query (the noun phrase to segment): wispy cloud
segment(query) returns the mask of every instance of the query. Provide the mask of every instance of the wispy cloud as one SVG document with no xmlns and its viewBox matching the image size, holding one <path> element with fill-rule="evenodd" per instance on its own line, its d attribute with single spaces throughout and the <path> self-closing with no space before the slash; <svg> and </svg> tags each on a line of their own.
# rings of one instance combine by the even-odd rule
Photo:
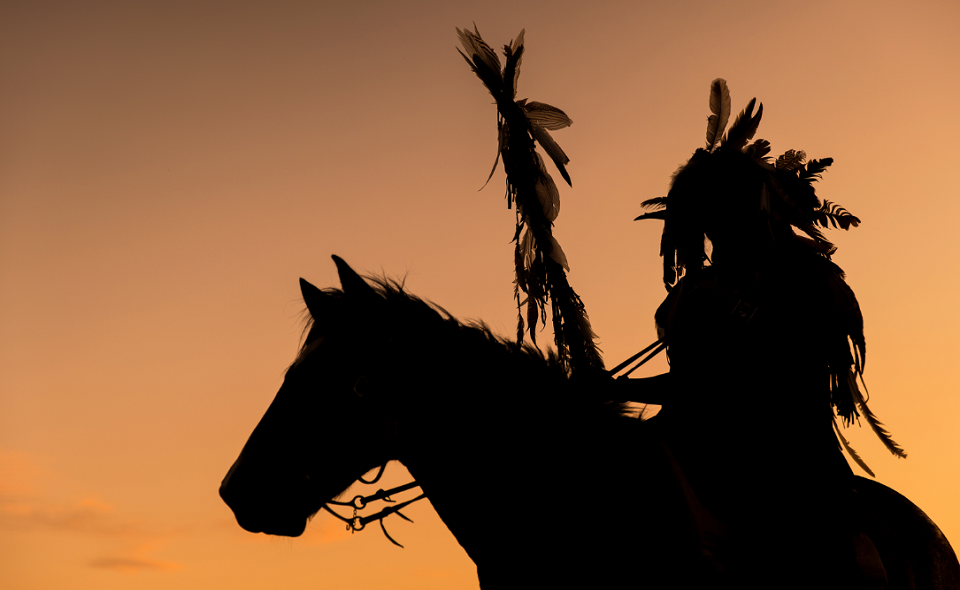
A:
<svg viewBox="0 0 960 590">
<path fill-rule="evenodd" d="M 128 573 L 148 570 L 157 571 L 170 571 L 181 569 L 181 564 L 154 559 L 151 555 L 176 535 L 176 531 L 145 525 L 143 521 L 116 510 L 113 505 L 94 496 L 62 501 L 51 499 L 46 489 L 56 482 L 56 473 L 47 466 L 53 462 L 30 454 L 0 449 L 0 530 L 14 531 L 45 531 L 55 534 L 73 534 L 105 541 L 105 554 L 87 562 L 92 567 Z"/>
<path fill-rule="evenodd" d="M 150 559 L 144 559 L 125 557 L 101 557 L 89 562 L 88 565 L 92 567 L 113 570 L 125 573 L 134 573 L 145 570 L 175 571 L 183 568 L 180 564 Z"/>
</svg>

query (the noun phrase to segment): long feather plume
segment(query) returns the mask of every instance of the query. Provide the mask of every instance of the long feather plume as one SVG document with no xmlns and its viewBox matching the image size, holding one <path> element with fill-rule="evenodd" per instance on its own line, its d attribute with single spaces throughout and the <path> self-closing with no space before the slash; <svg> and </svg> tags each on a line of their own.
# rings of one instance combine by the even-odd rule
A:
<svg viewBox="0 0 960 590">
<path fill-rule="evenodd" d="M 857 385 L 855 376 L 853 370 L 848 370 L 848 382 L 851 392 L 854 396 L 855 400 L 868 424 L 887 449 L 893 454 L 899 458 L 906 458 L 907 454 L 901 446 L 893 440 L 890 434 L 869 408 Z"/>
<path fill-rule="evenodd" d="M 837 423 L 836 418 L 833 421 L 833 426 L 839 440 L 844 448 L 852 459 L 867 473 L 872 477 L 875 477 L 875 474 L 852 447 L 842 434 Z"/>
<path fill-rule="evenodd" d="M 712 82 L 710 92 L 709 105 L 710 109 L 713 114 L 709 116 L 706 134 L 706 151 L 712 151 L 718 145 L 725 129 L 729 118 L 731 105 L 730 93 L 725 80 L 721 78 L 717 78 Z"/>
<path fill-rule="evenodd" d="M 536 149 L 537 144 L 548 154 L 567 183 L 572 184 L 566 169 L 569 159 L 548 131 L 568 127 L 573 122 L 562 110 L 544 103 L 516 99 L 520 65 L 524 51 L 524 30 L 503 49 L 505 63 L 501 72 L 499 59 L 474 26 L 474 31 L 456 29 L 463 49 L 461 54 L 495 99 L 498 112 L 498 153 L 488 182 L 501 157 L 507 177 L 507 207 L 515 203 L 517 216 L 514 259 L 515 273 L 514 293 L 518 309 L 517 339 L 522 342 L 526 330 L 535 345 L 537 325 L 547 322 L 546 305 L 551 302 L 555 342 L 562 363 L 568 363 L 571 369 L 603 367 L 602 358 L 582 302 L 567 280 L 569 266 L 563 250 L 552 234 L 552 227 L 558 215 L 560 205 L 559 192 Z"/>
</svg>

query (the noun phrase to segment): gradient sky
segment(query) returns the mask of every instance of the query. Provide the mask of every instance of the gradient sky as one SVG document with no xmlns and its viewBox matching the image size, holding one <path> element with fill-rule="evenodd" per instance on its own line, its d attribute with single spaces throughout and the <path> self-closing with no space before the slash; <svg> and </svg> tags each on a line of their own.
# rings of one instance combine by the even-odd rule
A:
<svg viewBox="0 0 960 590">
<path fill-rule="evenodd" d="M 483 318 L 500 333 L 513 334 L 512 259 L 513 212 L 505 208 L 502 171 L 479 193 L 496 153 L 495 107 L 458 53 L 454 28 L 477 24 L 486 41 L 498 48 L 526 28 L 526 46 L 518 95 L 564 108 L 575 125 L 554 135 L 571 159 L 572 188 L 561 186 L 562 209 L 555 231 L 571 265 L 570 281 L 583 298 L 610 366 L 655 339 L 652 314 L 665 294 L 660 279 L 659 222 L 634 223 L 641 200 L 665 194 L 671 173 L 703 143 L 709 82 L 726 77 L 737 112 L 753 95 L 765 104 L 759 136 L 771 141 L 775 155 L 792 148 L 836 160 L 817 192 L 860 216 L 864 224 L 849 233 L 829 232 L 865 314 L 871 406 L 911 455 L 898 462 L 866 431 L 852 432 L 851 440 L 882 481 L 917 502 L 956 544 L 960 543 L 960 398 L 957 234 L 960 200 L 955 171 L 960 160 L 960 6 L 955 2 L 495 2 L 475 2 L 3 2 L 0 14 L 0 587 L 12 589 L 213 588 L 476 588 L 475 568 L 426 503 L 408 510 L 416 524 L 393 522 L 390 530 L 408 549 L 395 549 L 376 529 L 351 536 L 324 514 L 297 540 L 244 533 L 216 494 L 218 484 L 275 393 L 300 341 L 299 276 L 321 287 L 337 285 L 332 253 L 364 272 L 406 277 L 408 288 L 464 318 Z M 403 469 L 392 466 L 387 482 L 401 482 Z M 659 358 L 646 374 L 667 370 Z"/>
</svg>

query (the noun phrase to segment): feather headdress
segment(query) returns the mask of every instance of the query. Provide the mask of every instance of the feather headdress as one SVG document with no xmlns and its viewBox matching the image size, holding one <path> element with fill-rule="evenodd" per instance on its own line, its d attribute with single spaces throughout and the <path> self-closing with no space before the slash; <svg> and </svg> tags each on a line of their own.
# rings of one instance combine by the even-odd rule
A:
<svg viewBox="0 0 960 590">
<path fill-rule="evenodd" d="M 546 152 L 567 184 L 573 186 L 566 167 L 570 160 L 549 132 L 569 127 L 573 122 L 562 110 L 541 102 L 516 99 L 520 65 L 524 50 L 524 31 L 503 48 L 505 63 L 502 68 L 498 57 L 474 27 L 474 31 L 456 29 L 464 51 L 458 50 L 496 101 L 498 112 L 498 153 L 487 181 L 491 179 L 501 157 L 507 176 L 507 203 L 509 208 L 516 202 L 515 261 L 515 293 L 518 309 L 517 342 L 523 340 L 526 331 L 536 343 L 536 328 L 540 321 L 546 322 L 546 303 L 551 301 L 554 336 L 560 358 L 573 369 L 604 367 L 583 302 L 567 282 L 568 262 L 559 244 L 552 234 L 552 227 L 559 214 L 560 202 L 558 189 L 536 148 L 537 144 Z"/>
<path fill-rule="evenodd" d="M 829 366 L 831 403 L 847 426 L 862 415 L 887 448 L 898 457 L 907 456 L 867 406 L 855 379 L 861 378 L 866 354 L 862 315 L 854 293 L 845 282 L 843 272 L 830 258 L 837 248 L 825 238 L 820 229 L 857 227 L 861 221 L 840 205 L 818 199 L 813 185 L 833 162 L 831 158 L 807 160 L 804 151 L 789 150 L 770 163 L 770 143 L 762 138 L 752 142 L 762 117 L 763 105 L 751 99 L 724 134 L 731 110 L 729 90 L 725 81 L 718 78 L 711 83 L 705 148 L 697 149 L 689 161 L 675 173 L 669 194 L 642 202 L 649 211 L 635 219 L 659 219 L 664 221 L 660 252 L 663 259 L 663 280 L 668 292 L 686 275 L 696 275 L 707 266 L 720 264 L 753 272 L 765 264 L 787 255 L 811 260 L 824 270 L 822 291 L 829 300 L 824 302 L 835 321 L 835 334 L 843 341 Z M 707 260 L 705 239 L 714 244 L 714 260 Z M 841 441 L 858 463 L 863 463 L 841 435 Z"/>
</svg>

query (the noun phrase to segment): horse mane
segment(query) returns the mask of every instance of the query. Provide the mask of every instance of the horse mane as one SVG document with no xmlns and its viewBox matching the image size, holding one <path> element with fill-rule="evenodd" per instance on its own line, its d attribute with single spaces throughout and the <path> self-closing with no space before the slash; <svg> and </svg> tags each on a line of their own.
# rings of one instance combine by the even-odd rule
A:
<svg viewBox="0 0 960 590">
<path fill-rule="evenodd" d="M 324 295 L 340 302 L 345 306 L 355 305 L 353 313 L 367 313 L 363 306 L 379 308 L 371 312 L 382 330 L 401 334 L 412 341 L 405 344 L 418 359 L 426 358 L 433 377 L 461 384 L 485 378 L 487 371 L 482 375 L 465 373 L 465 367 L 476 366 L 490 367 L 508 380 L 510 386 L 493 388 L 484 392 L 484 397 L 507 396 L 503 401 L 512 407 L 534 404 L 544 412 L 553 413 L 553 408 L 563 406 L 579 413 L 594 407 L 605 414 L 617 416 L 630 415 L 632 410 L 625 404 L 611 402 L 590 385 L 609 378 L 599 370 L 596 375 L 571 377 L 569 370 L 560 361 L 554 350 L 543 351 L 527 343 L 520 344 L 496 334 L 481 320 L 460 320 L 440 305 L 407 292 L 403 282 L 386 277 L 365 276 L 378 299 L 364 304 L 337 287 L 320 290 Z M 304 361 L 329 327 L 326 321 L 320 323 L 305 309 L 304 339 L 294 365 Z"/>
</svg>

